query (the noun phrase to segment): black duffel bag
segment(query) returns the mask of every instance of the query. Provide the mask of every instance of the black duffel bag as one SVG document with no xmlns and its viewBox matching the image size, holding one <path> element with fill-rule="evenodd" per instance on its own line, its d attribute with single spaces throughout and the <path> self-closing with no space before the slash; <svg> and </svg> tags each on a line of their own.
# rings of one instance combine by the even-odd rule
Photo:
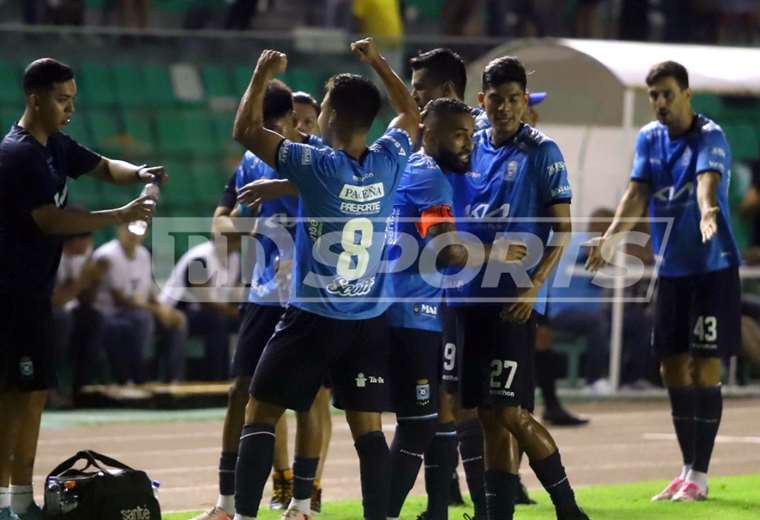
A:
<svg viewBox="0 0 760 520">
<path fill-rule="evenodd" d="M 46 518 L 59 520 L 161 520 L 159 503 L 154 494 L 153 485 L 145 472 L 134 469 L 114 459 L 90 450 L 84 450 L 63 462 L 53 470 L 46 479 L 44 499 L 45 503 L 44 511 Z M 88 462 L 83 469 L 74 469 L 74 465 L 81 460 Z"/>
</svg>

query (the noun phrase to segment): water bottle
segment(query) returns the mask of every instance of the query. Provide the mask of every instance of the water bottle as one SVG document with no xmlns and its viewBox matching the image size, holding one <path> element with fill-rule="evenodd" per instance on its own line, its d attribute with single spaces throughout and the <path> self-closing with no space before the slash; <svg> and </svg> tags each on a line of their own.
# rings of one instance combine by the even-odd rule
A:
<svg viewBox="0 0 760 520">
<path fill-rule="evenodd" d="M 159 495 L 160 481 L 154 480 L 152 480 L 151 483 L 154 496 L 158 502 L 159 499 Z"/>
<path fill-rule="evenodd" d="M 160 197 L 160 180 L 155 180 L 147 184 L 146 184 L 140 194 L 140 197 L 147 196 L 151 197 L 152 201 L 147 201 L 153 205 L 155 205 Z M 131 233 L 138 236 L 142 236 L 146 233 L 148 225 L 147 221 L 143 220 L 136 220 L 129 224 L 128 228 Z"/>
</svg>

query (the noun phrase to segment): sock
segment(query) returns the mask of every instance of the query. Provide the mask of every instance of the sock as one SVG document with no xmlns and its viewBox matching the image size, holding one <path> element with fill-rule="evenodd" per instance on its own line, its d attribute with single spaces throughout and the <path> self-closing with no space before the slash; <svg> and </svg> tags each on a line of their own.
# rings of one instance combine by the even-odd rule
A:
<svg viewBox="0 0 760 520">
<path fill-rule="evenodd" d="M 229 515 L 235 516 L 235 507 L 234 494 L 232 495 L 219 495 L 217 500 L 216 507 L 221 509 Z"/>
<path fill-rule="evenodd" d="M 244 426 L 241 435 L 235 477 L 235 508 L 242 520 L 253 518 L 257 515 L 262 493 L 271 469 L 273 459 L 275 435 L 273 425 L 263 424 L 250 424 Z"/>
<path fill-rule="evenodd" d="M 235 514 L 233 520 L 256 520 L 256 517 L 254 516 L 240 515 L 242 514 Z"/>
<path fill-rule="evenodd" d="M 695 423 L 694 419 L 696 410 L 696 395 L 694 387 L 674 387 L 668 389 L 671 405 L 673 424 L 681 451 L 684 465 L 692 465 L 694 460 L 695 448 Z"/>
<path fill-rule="evenodd" d="M 235 480 L 235 469 L 237 458 L 237 452 L 225 452 L 223 451 L 220 456 L 218 473 L 219 481 L 219 497 L 217 505 L 230 515 L 234 515 L 235 511 L 234 506 Z M 224 501 L 224 505 L 220 504 Z"/>
<path fill-rule="evenodd" d="M 690 482 L 697 484 L 705 492 L 707 488 L 707 482 L 708 478 L 707 473 L 697 471 L 693 470 L 690 470 L 686 478 Z"/>
<path fill-rule="evenodd" d="M 296 455 L 293 466 L 293 477 L 294 481 L 293 490 L 293 503 L 299 511 L 307 514 L 311 514 L 310 503 L 311 505 L 311 497 L 313 493 L 314 477 L 319 463 L 319 458 L 303 458 Z"/>
<path fill-rule="evenodd" d="M 313 486 L 315 490 L 320 490 L 321 488 L 321 480 L 317 478 L 317 479 L 314 480 L 314 486 Z"/>
<path fill-rule="evenodd" d="M 694 458 L 692 470 L 698 472 L 707 473 L 715 441 L 720 424 L 722 413 L 722 395 L 720 386 L 713 387 L 696 388 L 696 410 L 694 423 L 695 429 Z"/>
<path fill-rule="evenodd" d="M 425 467 L 425 486 L 428 499 L 427 508 L 427 518 L 434 520 L 447 520 L 447 516 L 451 475 L 456 465 L 457 455 L 456 448 L 457 440 L 455 422 L 438 423 L 437 430 L 424 457 Z"/>
<path fill-rule="evenodd" d="M 558 366 L 559 362 L 557 353 L 548 350 L 544 351 L 535 351 L 536 381 L 541 391 L 545 409 L 554 409 L 559 407 L 559 401 L 556 392 L 556 382 L 558 371 Z"/>
<path fill-rule="evenodd" d="M 415 482 L 426 451 L 430 445 L 435 434 L 438 424 L 436 419 L 422 420 L 410 420 L 400 417 L 397 424 L 395 434 L 390 449 L 391 473 L 391 480 L 388 510 L 389 517 L 394 518 L 399 516 L 407 496 Z"/>
<path fill-rule="evenodd" d="M 692 466 L 690 465 L 684 465 L 682 468 L 681 475 L 680 473 L 679 478 L 684 481 L 687 477 L 689 472 L 692 468 Z"/>
<path fill-rule="evenodd" d="M 25 513 L 33 501 L 33 489 L 31 485 L 23 485 L 19 486 L 15 485 L 10 485 L 10 506 L 14 513 Z"/>
<path fill-rule="evenodd" d="M 485 475 L 486 496 L 487 504 L 487 516 L 488 520 L 511 520 L 514 515 L 514 504 L 518 483 L 518 476 L 503 471 L 495 470 L 486 470 Z"/>
<path fill-rule="evenodd" d="M 574 494 L 561 461 L 561 457 L 558 450 L 546 458 L 539 461 L 531 462 L 530 464 L 540 482 L 549 494 L 556 509 L 567 509 L 575 507 L 576 504 Z"/>
<path fill-rule="evenodd" d="M 374 431 L 363 435 L 355 441 L 355 447 L 359 458 L 362 495 L 362 502 L 365 520 L 387 520 L 386 512 L 388 503 L 390 484 L 390 465 L 389 450 L 384 436 L 381 431 Z"/>
<path fill-rule="evenodd" d="M 6 508 L 10 507 L 10 489 L 7 487 L 0 487 L 0 509 Z"/>
<path fill-rule="evenodd" d="M 487 513 L 484 480 L 484 474 L 485 470 L 483 456 L 484 444 L 482 427 L 478 419 L 472 419 L 461 423 L 457 427 L 459 443 L 459 448 L 465 473 L 467 484 L 473 504 L 475 517 L 485 517 Z"/>
</svg>

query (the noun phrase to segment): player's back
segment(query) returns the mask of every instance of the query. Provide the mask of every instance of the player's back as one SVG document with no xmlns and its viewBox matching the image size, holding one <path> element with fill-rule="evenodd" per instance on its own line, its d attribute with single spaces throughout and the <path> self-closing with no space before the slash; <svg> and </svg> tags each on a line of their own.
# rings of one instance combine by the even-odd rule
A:
<svg viewBox="0 0 760 520">
<path fill-rule="evenodd" d="M 381 268 L 387 220 L 391 213 L 394 195 L 411 150 L 411 140 L 404 130 L 390 129 L 358 158 L 351 157 L 343 151 L 316 147 L 284 141 L 280 148 L 278 162 L 280 174 L 296 183 L 301 194 L 300 217 L 304 217 L 297 225 L 294 280 L 291 291 L 291 304 L 304 310 L 331 318 L 352 320 L 372 318 L 383 313 L 389 304 L 384 286 L 385 278 Z"/>
</svg>

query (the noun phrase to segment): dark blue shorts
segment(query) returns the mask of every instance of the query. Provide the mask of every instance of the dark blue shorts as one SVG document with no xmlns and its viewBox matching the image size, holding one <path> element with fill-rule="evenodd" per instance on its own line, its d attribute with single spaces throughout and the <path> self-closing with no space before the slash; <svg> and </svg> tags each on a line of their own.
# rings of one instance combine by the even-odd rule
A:
<svg viewBox="0 0 760 520">
<path fill-rule="evenodd" d="M 55 341 L 51 300 L 43 298 L 38 299 L 8 295 L 0 295 L 0 390 L 38 391 L 55 387 L 57 382 L 54 347 Z"/>
<path fill-rule="evenodd" d="M 461 362 L 459 369 L 459 382 L 462 408 L 484 406 L 519 406 L 531 412 L 534 407 L 535 377 L 534 360 L 536 329 L 536 316 L 534 312 L 527 322 L 520 324 L 503 321 L 499 315 L 502 307 L 497 305 L 455 307 L 457 336 L 457 345 L 462 349 Z"/>
<path fill-rule="evenodd" d="M 265 348 L 255 372 L 251 385 L 251 394 L 258 400 L 298 411 L 305 411 L 309 409 L 318 391 L 328 376 L 331 382 L 336 404 L 347 410 L 373 412 L 382 412 L 389 408 L 388 370 L 389 356 L 388 330 L 384 316 L 362 320 L 341 320 L 324 317 L 291 306 L 287 308 Z"/>
<path fill-rule="evenodd" d="M 253 376 L 265 346 L 273 334 L 276 326 L 285 310 L 280 306 L 265 306 L 249 302 L 244 304 L 241 314 L 241 319 L 236 348 L 233 359 L 232 368 L 232 376 L 242 378 L 249 378 Z"/>
<path fill-rule="evenodd" d="M 425 330 L 402 328 L 390 328 L 391 351 L 390 364 L 390 374 L 392 411 L 396 413 L 399 420 L 415 420 L 436 419 L 438 415 L 439 397 L 439 384 L 441 365 L 441 334 Z"/>
<path fill-rule="evenodd" d="M 659 277 L 657 286 L 654 327 L 652 338 L 652 342 L 655 353 L 661 358 L 684 353 L 708 357 L 729 357 L 739 353 L 741 346 L 741 285 L 737 266 L 720 270 L 687 277 Z"/>
</svg>

